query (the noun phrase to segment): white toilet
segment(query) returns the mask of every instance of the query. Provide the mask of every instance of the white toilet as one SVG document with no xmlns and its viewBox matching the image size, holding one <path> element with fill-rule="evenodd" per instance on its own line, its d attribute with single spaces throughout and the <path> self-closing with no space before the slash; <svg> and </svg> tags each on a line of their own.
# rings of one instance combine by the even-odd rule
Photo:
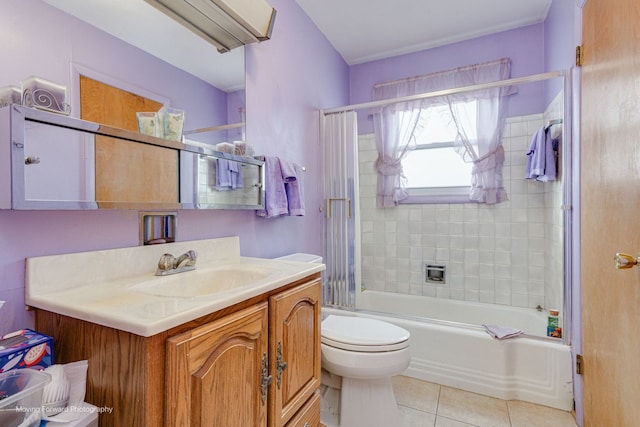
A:
<svg viewBox="0 0 640 427">
<path fill-rule="evenodd" d="M 326 416 L 338 418 L 338 425 L 344 427 L 396 426 L 401 425 L 396 401 L 391 382 L 391 377 L 404 371 L 410 364 L 409 332 L 404 329 L 383 321 L 362 317 L 330 315 L 322 321 L 321 342 L 324 394 L 323 408 Z M 338 389 L 339 398 L 335 395 Z"/>
<path fill-rule="evenodd" d="M 322 421 L 329 427 L 385 427 L 401 425 L 398 409 L 390 378 L 402 372 L 409 366 L 410 361 L 409 338 L 411 333 L 404 329 L 387 322 L 369 318 L 344 315 L 328 315 L 322 322 L 321 335 L 322 378 Z M 306 254 L 293 254 L 280 258 L 293 261 L 322 262 L 322 257 Z"/>
</svg>

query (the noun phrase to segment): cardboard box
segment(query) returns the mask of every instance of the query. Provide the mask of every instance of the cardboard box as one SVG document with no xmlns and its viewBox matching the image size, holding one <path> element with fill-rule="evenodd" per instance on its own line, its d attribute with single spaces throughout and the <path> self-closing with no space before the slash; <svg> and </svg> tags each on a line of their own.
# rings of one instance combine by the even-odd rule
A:
<svg viewBox="0 0 640 427">
<path fill-rule="evenodd" d="M 53 338 L 29 329 L 23 329 L 3 336 L 0 340 L 0 373 L 14 369 L 29 368 L 43 369 L 54 364 L 53 347 Z"/>
</svg>

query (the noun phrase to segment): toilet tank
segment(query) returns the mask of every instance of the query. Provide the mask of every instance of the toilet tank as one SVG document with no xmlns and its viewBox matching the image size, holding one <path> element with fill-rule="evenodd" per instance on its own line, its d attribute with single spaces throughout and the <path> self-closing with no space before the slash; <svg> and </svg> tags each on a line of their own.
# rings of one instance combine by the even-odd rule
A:
<svg viewBox="0 0 640 427">
<path fill-rule="evenodd" d="M 302 253 L 294 253 L 288 255 L 282 256 L 275 259 L 279 259 L 288 261 L 307 262 L 322 263 L 323 259 L 322 256 L 312 254 Z"/>
</svg>

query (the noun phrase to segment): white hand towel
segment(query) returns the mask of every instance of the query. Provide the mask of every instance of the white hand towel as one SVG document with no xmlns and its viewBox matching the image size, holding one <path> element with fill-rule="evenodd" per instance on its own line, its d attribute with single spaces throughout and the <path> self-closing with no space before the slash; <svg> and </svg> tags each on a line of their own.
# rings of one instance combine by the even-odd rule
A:
<svg viewBox="0 0 640 427">
<path fill-rule="evenodd" d="M 517 328 L 505 327 L 497 325 L 486 325 L 484 324 L 482 325 L 488 334 L 494 338 L 499 340 L 506 339 L 514 337 L 523 333 L 523 331 Z"/>
</svg>

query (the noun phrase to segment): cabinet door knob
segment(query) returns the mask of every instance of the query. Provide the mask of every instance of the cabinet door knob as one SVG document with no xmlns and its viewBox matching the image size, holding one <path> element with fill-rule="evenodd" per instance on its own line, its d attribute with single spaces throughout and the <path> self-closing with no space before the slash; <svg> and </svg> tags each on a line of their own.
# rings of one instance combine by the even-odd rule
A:
<svg viewBox="0 0 640 427">
<path fill-rule="evenodd" d="M 36 156 L 29 156 L 25 158 L 25 163 L 26 165 L 35 164 L 39 164 L 40 162 L 40 158 Z"/>
<path fill-rule="evenodd" d="M 276 372 L 277 386 L 279 390 L 281 387 L 282 374 L 283 372 L 287 367 L 287 363 L 282 361 L 283 357 L 282 356 L 282 347 L 281 342 L 278 342 L 277 351 L 277 359 Z"/>
</svg>

